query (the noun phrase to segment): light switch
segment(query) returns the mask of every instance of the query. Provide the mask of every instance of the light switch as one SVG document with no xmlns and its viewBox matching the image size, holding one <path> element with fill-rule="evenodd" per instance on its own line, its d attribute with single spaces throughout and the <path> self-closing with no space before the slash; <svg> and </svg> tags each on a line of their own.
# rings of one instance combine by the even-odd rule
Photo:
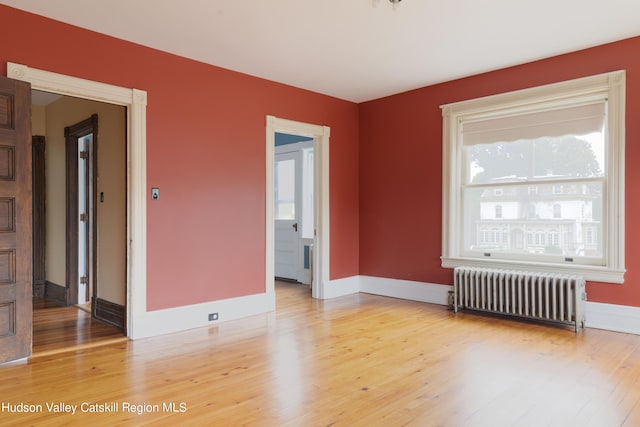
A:
<svg viewBox="0 0 640 427">
<path fill-rule="evenodd" d="M 159 198 L 159 188 L 152 188 L 151 191 L 151 199 L 154 200 L 158 200 Z"/>
</svg>

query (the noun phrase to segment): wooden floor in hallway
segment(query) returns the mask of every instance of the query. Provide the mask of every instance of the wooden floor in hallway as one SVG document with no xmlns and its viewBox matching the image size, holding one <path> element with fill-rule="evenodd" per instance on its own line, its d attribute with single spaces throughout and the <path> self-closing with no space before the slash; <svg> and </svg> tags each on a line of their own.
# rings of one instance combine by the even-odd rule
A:
<svg viewBox="0 0 640 427">
<path fill-rule="evenodd" d="M 60 306 L 43 298 L 34 298 L 33 310 L 33 334 L 32 357 L 40 357 L 70 351 L 75 351 L 91 347 L 127 340 L 122 331 L 116 327 L 92 318 L 90 313 L 76 306 Z"/>
<path fill-rule="evenodd" d="M 322 426 L 555 426 L 640 426 L 640 336 L 588 329 L 576 335 L 572 329 L 467 313 L 454 313 L 441 306 L 365 294 L 356 294 L 323 301 L 310 298 L 308 285 L 277 283 L 277 311 L 194 330 L 34 358 L 26 362 L 0 365 L 1 425 L 85 425 L 98 426 L 127 425 Z"/>
</svg>

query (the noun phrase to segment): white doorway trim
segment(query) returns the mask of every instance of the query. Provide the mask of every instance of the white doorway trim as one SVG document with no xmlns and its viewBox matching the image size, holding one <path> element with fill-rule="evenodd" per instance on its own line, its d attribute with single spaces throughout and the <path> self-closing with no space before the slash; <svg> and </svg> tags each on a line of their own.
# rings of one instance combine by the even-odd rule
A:
<svg viewBox="0 0 640 427">
<path fill-rule="evenodd" d="M 146 270 L 147 266 L 146 257 L 146 114 L 147 92 L 141 90 L 121 87 L 37 69 L 9 62 L 7 66 L 7 77 L 31 83 L 32 89 L 124 106 L 127 108 L 127 276 L 127 335 L 133 339 L 137 337 L 137 320 L 143 318 L 146 312 Z"/>
<path fill-rule="evenodd" d="M 327 294 L 326 290 L 329 283 L 330 263 L 330 249 L 329 172 L 329 150 L 330 130 L 328 126 L 315 125 L 283 119 L 267 115 L 266 120 L 266 242 L 265 289 L 269 298 L 275 299 L 274 268 L 275 259 L 274 250 L 274 174 L 275 152 L 275 133 L 278 132 L 306 136 L 314 138 L 314 203 L 315 233 L 312 263 L 313 267 L 312 288 L 312 297 L 325 300 Z"/>
</svg>

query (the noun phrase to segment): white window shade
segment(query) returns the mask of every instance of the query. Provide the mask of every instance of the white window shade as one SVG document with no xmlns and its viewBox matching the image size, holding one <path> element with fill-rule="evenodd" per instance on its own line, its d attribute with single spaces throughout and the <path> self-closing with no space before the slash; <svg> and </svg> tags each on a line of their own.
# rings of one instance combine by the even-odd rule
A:
<svg viewBox="0 0 640 427">
<path fill-rule="evenodd" d="M 548 110 L 496 118 L 483 119 L 472 121 L 465 121 L 462 125 L 462 141 L 464 145 L 470 145 L 513 141 L 523 139 L 532 139 L 544 137 L 557 137 L 567 135 L 584 135 L 595 132 L 600 132 L 603 128 L 606 115 L 606 103 L 604 100 L 599 102 L 590 104 L 558 109 Z"/>
</svg>

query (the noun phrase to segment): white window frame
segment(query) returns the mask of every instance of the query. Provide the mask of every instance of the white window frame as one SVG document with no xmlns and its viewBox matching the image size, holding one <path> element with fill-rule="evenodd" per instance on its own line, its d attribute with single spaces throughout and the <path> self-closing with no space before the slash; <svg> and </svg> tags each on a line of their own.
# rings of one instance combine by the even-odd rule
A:
<svg viewBox="0 0 640 427">
<path fill-rule="evenodd" d="M 626 76 L 623 70 L 475 99 L 442 105 L 443 129 L 442 256 L 442 267 L 472 266 L 532 270 L 551 273 L 562 273 L 581 274 L 588 280 L 623 284 L 625 269 L 624 181 L 625 137 L 625 104 Z M 606 146 L 606 167 L 602 239 L 603 243 L 603 265 L 588 265 L 574 263 L 572 258 L 566 258 L 564 263 L 542 261 L 537 259 L 520 260 L 463 256 L 462 237 L 463 230 L 462 205 L 462 191 L 464 162 L 462 154 L 462 123 L 470 117 L 495 116 L 516 111 L 524 113 L 538 109 L 570 106 L 588 99 L 607 99 Z"/>
</svg>

